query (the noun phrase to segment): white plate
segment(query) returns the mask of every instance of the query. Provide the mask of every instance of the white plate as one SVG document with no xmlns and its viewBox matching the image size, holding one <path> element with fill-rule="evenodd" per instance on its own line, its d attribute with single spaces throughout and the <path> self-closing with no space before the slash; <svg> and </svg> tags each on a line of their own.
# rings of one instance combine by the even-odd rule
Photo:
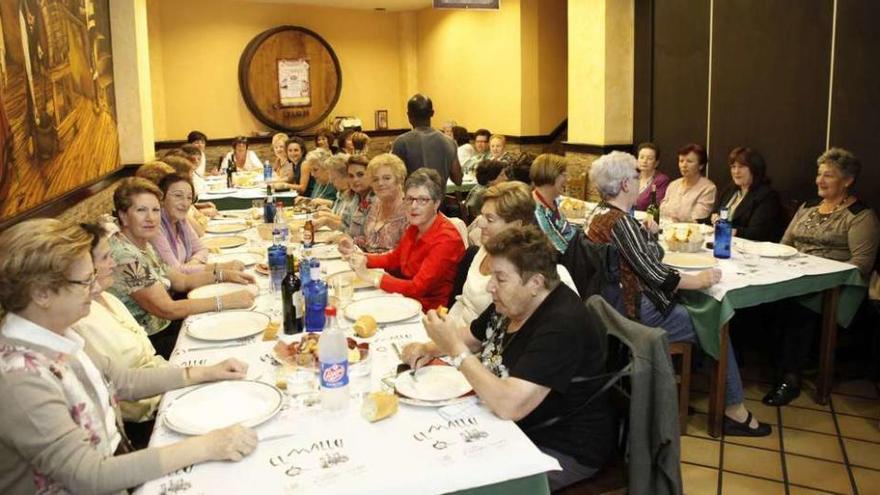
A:
<svg viewBox="0 0 880 495">
<path fill-rule="evenodd" d="M 472 400 L 472 395 L 463 396 L 443 401 L 424 401 L 401 396 L 398 397 L 400 403 L 414 406 L 425 407 L 441 407 L 458 404 Z"/>
<path fill-rule="evenodd" d="M 373 288 L 372 282 L 359 278 L 353 270 L 346 270 L 345 271 L 335 272 L 327 276 L 326 279 L 327 284 L 332 287 L 334 279 L 338 277 L 352 277 L 354 290 Z M 373 273 L 385 273 L 380 269 L 370 269 L 369 271 Z"/>
<path fill-rule="evenodd" d="M 212 222 L 211 222 L 207 226 L 205 232 L 213 234 L 229 234 L 242 232 L 250 228 L 247 224 L 241 223 Z"/>
<path fill-rule="evenodd" d="M 413 299 L 395 295 L 384 295 L 382 296 L 371 297 L 352 302 L 344 308 L 344 313 L 347 318 L 353 321 L 365 314 L 369 314 L 375 318 L 377 322 L 381 324 L 401 321 L 409 319 L 420 314 L 422 308 L 420 303 Z"/>
<path fill-rule="evenodd" d="M 757 254 L 762 257 L 777 258 L 785 258 L 797 255 L 799 250 L 791 246 L 769 242 L 762 242 L 757 244 Z"/>
<path fill-rule="evenodd" d="M 312 247 L 312 256 L 322 260 L 340 259 L 342 256 L 336 245 L 330 244 L 322 244 L 320 245 L 316 245 Z"/>
<path fill-rule="evenodd" d="M 200 435 L 216 429 L 238 424 L 248 427 L 254 427 L 273 417 L 281 408 L 284 396 L 278 389 L 266 383 L 254 381 L 235 381 L 219 382 L 202 386 L 187 392 L 172 401 L 164 414 L 164 420 L 170 429 L 188 435 Z"/>
<path fill-rule="evenodd" d="M 712 254 L 703 252 L 699 253 L 667 252 L 664 257 L 662 262 L 667 265 L 675 268 L 688 269 L 705 269 L 714 267 L 717 262 Z"/>
<path fill-rule="evenodd" d="M 421 401 L 446 401 L 460 397 L 471 391 L 472 387 L 463 374 L 451 366 L 435 365 L 419 368 L 416 372 L 415 380 L 410 371 L 401 372 L 395 380 L 395 389 L 400 395 Z"/>
<path fill-rule="evenodd" d="M 218 236 L 214 237 L 207 237 L 202 240 L 202 244 L 209 249 L 228 249 L 238 247 L 248 243 L 248 239 L 243 236 Z"/>
<path fill-rule="evenodd" d="M 187 324 L 186 333 L 194 338 L 209 341 L 224 341 L 247 337 L 262 332 L 270 322 L 269 316 L 259 312 L 236 310 L 212 314 L 195 320 Z"/>
<path fill-rule="evenodd" d="M 235 190 L 234 188 L 230 188 L 226 187 L 211 189 L 209 186 L 208 194 L 224 194 L 234 192 Z"/>
<path fill-rule="evenodd" d="M 214 255 L 209 258 L 209 263 L 225 263 L 233 261 L 240 261 L 246 266 L 251 266 L 262 261 L 264 257 L 258 254 L 250 252 L 237 252 L 235 253 L 227 253 L 218 255 Z"/>
<path fill-rule="evenodd" d="M 248 290 L 256 297 L 259 293 L 259 289 L 257 286 L 249 284 L 246 285 L 234 283 L 225 282 L 223 283 L 219 283 L 207 285 L 194 289 L 187 294 L 187 298 L 190 299 L 211 298 L 236 292 L 242 290 Z"/>
</svg>

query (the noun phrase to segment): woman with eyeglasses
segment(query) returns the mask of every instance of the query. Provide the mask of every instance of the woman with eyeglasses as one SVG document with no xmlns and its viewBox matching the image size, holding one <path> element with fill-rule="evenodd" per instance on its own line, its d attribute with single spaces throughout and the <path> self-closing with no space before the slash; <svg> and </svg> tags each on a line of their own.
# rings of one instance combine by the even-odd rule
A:
<svg viewBox="0 0 880 495">
<path fill-rule="evenodd" d="M 215 268 L 207 263 L 209 251 L 202 243 L 188 219 L 188 213 L 193 201 L 193 184 L 185 177 L 178 174 L 169 174 L 159 181 L 159 187 L 163 194 L 160 229 L 160 234 L 150 238 L 149 241 L 162 260 L 169 268 L 178 270 L 184 273 L 193 273 Z M 245 267 L 239 260 L 217 264 L 217 268 L 242 271 Z"/>
<path fill-rule="evenodd" d="M 0 494 L 47 493 L 127 493 L 126 490 L 184 467 L 207 461 L 241 460 L 256 448 L 258 438 L 252 430 L 237 425 L 196 436 L 168 446 L 133 452 L 123 430 L 117 399 L 137 400 L 182 387 L 213 381 L 245 378 L 248 365 L 233 359 L 208 367 L 179 368 L 125 369 L 107 357 L 92 353 L 91 347 L 69 327 L 90 313 L 93 298 L 100 290 L 90 252 L 92 238 L 81 227 L 66 225 L 56 219 L 36 219 L 18 223 L 0 235 L 0 314 L 0 397 L 4 397 L 0 413 Z"/>
<path fill-rule="evenodd" d="M 243 284 L 254 283 L 253 276 L 241 272 L 213 266 L 208 270 L 191 273 L 186 273 L 170 268 L 160 260 L 149 240 L 160 234 L 162 192 L 154 185 L 144 179 L 128 178 L 122 180 L 114 193 L 115 213 L 121 230 L 110 238 L 111 253 L 117 265 L 115 269 L 115 281 L 110 291 L 122 301 L 140 324 L 146 329 L 160 355 L 168 358 L 176 342 L 179 323 L 171 325 L 172 321 L 179 321 L 192 314 L 229 309 L 249 308 L 253 304 L 254 295 L 244 288 L 235 292 L 211 298 L 189 299 L 172 299 L 170 291 L 185 293 L 198 287 L 219 282 L 229 282 Z"/>
<path fill-rule="evenodd" d="M 432 169 L 419 168 L 406 179 L 404 200 L 409 225 L 397 246 L 390 252 L 383 254 L 365 254 L 354 250 L 352 245 L 340 245 L 339 251 L 348 258 L 351 266 L 361 279 L 372 281 L 373 285 L 387 292 L 399 293 L 420 301 L 425 311 L 447 304 L 458 264 L 464 253 L 464 244 L 458 230 L 445 216 L 437 213 L 444 194 L 444 185 L 439 174 Z M 382 268 L 388 273 L 376 274 L 367 268 Z"/>
</svg>

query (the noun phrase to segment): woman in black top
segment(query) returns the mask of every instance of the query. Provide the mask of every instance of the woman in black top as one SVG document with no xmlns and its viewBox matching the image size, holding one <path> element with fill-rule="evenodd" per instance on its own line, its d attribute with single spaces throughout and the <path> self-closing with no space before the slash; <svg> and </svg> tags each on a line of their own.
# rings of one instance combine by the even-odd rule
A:
<svg viewBox="0 0 880 495">
<path fill-rule="evenodd" d="M 713 211 L 713 220 L 723 207 L 729 208 L 729 218 L 737 237 L 757 241 L 767 241 L 776 242 L 780 239 L 784 223 L 781 205 L 776 191 L 771 188 L 766 173 L 766 164 L 761 154 L 751 148 L 737 147 L 730 152 L 728 162 L 733 182 L 724 189 L 717 199 Z"/>
<path fill-rule="evenodd" d="M 453 320 L 429 310 L 424 323 L 432 342 L 408 344 L 403 351 L 403 360 L 414 367 L 438 356 L 450 355 L 454 365 L 463 373 L 483 402 L 499 417 L 515 421 L 541 450 L 559 461 L 563 470 L 548 473 L 551 489 L 555 490 L 591 476 L 606 463 L 615 448 L 616 420 L 606 395 L 597 396 L 587 407 L 578 408 L 602 386 L 602 380 L 589 380 L 572 383 L 574 377 L 597 377 L 604 373 L 603 344 L 598 330 L 586 326 L 586 309 L 576 294 L 558 279 L 555 260 L 555 249 L 536 226 L 510 227 L 493 237 L 485 246 L 490 258 L 491 278 L 487 288 L 494 302 L 469 326 L 457 326 Z M 545 427 L 541 424 L 558 416 L 561 420 Z"/>
</svg>

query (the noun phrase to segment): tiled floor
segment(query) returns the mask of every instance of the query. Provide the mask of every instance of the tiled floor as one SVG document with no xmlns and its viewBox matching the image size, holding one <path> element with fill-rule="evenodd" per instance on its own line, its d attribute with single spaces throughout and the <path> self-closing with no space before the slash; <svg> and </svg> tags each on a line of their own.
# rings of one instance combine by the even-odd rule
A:
<svg viewBox="0 0 880 495">
<path fill-rule="evenodd" d="M 791 405 L 783 408 L 765 407 L 759 400 L 768 389 L 767 383 L 745 382 L 747 406 L 759 420 L 773 424 L 773 435 L 765 438 L 750 438 L 734 437 L 714 439 L 707 435 L 706 395 L 699 379 L 695 379 L 691 405 L 697 412 L 690 417 L 687 430 L 681 439 L 682 455 L 682 473 L 686 495 L 778 494 L 782 495 L 833 494 L 880 495 L 880 385 L 867 381 L 849 381 L 836 385 L 830 405 L 822 406 L 812 402 L 812 391 L 805 393 Z"/>
</svg>

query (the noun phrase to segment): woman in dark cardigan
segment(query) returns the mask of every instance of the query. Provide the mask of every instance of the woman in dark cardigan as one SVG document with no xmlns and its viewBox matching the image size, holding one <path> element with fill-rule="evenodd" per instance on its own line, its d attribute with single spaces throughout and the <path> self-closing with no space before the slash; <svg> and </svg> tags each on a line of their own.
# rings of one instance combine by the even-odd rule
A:
<svg viewBox="0 0 880 495">
<path fill-rule="evenodd" d="M 777 192 L 772 188 L 766 175 L 766 164 L 763 157 L 755 150 L 745 147 L 736 147 L 729 153 L 728 161 L 733 181 L 717 198 L 712 217 L 714 222 L 721 208 L 728 208 L 732 225 L 736 236 L 755 241 L 769 241 L 776 242 L 780 239 L 784 223 L 782 207 Z"/>
</svg>

